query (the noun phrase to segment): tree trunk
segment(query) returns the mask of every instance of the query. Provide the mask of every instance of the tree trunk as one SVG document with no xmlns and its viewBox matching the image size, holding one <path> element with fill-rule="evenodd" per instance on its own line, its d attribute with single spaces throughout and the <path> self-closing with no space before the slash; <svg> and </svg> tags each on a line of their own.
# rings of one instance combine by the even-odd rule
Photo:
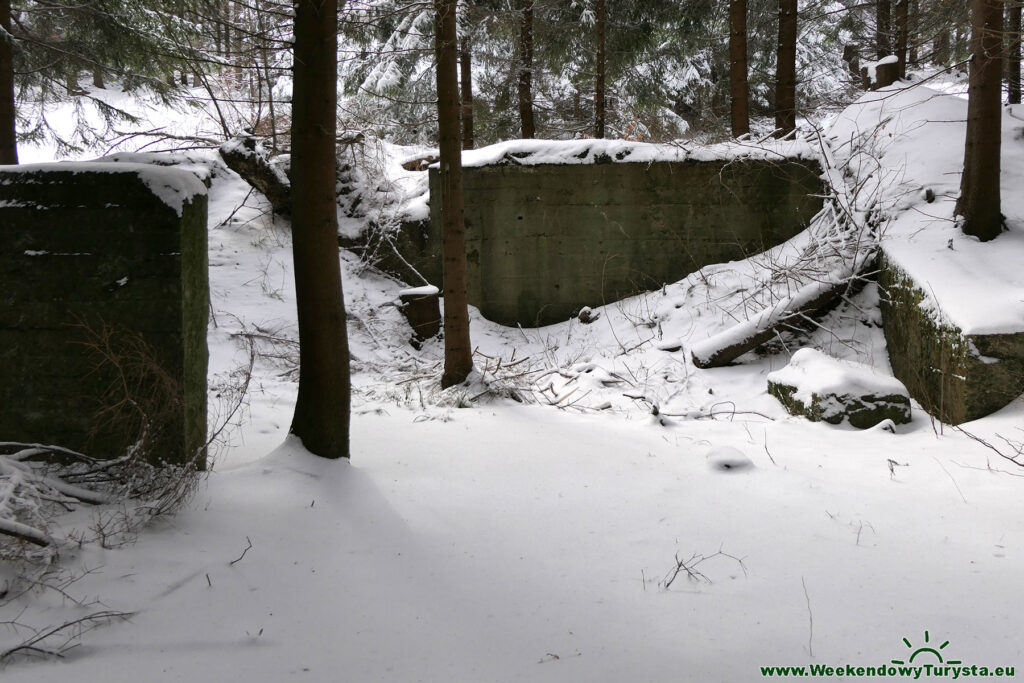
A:
<svg viewBox="0 0 1024 683">
<path fill-rule="evenodd" d="M 973 54 L 970 61 L 969 94 L 964 166 L 961 184 L 961 192 L 954 214 L 963 218 L 962 228 L 965 233 L 986 242 L 1000 235 L 1002 227 L 1000 200 L 1000 156 L 1001 152 L 1003 8 L 1002 0 L 971 0 L 971 45 Z"/>
<path fill-rule="evenodd" d="M 533 0 L 524 0 L 521 15 L 521 26 L 519 46 L 520 69 L 518 80 L 518 102 L 521 124 L 521 136 L 525 139 L 531 139 L 535 137 L 535 130 L 533 110 L 532 85 L 533 53 Z"/>
<path fill-rule="evenodd" d="M 891 0 L 876 0 L 876 40 L 877 58 L 881 59 L 892 54 L 892 13 Z"/>
<path fill-rule="evenodd" d="M 909 34 L 909 21 L 908 0 L 898 0 L 896 6 L 896 11 L 895 15 L 896 21 L 896 53 L 898 60 L 897 65 L 898 77 L 905 80 L 907 72 L 907 57 Z"/>
<path fill-rule="evenodd" d="M 1008 12 L 1008 25 L 1006 29 L 1009 41 L 1007 60 L 1008 102 L 1012 104 L 1021 104 L 1021 62 L 1022 42 L 1021 38 L 1022 20 L 1022 9 L 1020 5 L 1011 5 Z"/>
<path fill-rule="evenodd" d="M 442 236 L 445 359 L 441 385 L 445 388 L 464 382 L 472 369 L 472 352 L 470 341 L 467 293 L 464 212 L 460 140 L 458 62 L 456 19 L 456 0 L 435 0 L 434 4 L 437 16 L 435 45 L 438 105 L 440 205 Z"/>
<path fill-rule="evenodd" d="M 463 38 L 460 51 L 460 74 L 461 96 L 462 130 L 462 149 L 471 150 L 474 146 L 472 76 L 471 53 L 471 44 L 468 38 Z"/>
<path fill-rule="evenodd" d="M 908 27 L 908 51 L 909 49 L 908 61 L 911 66 L 917 67 L 919 64 L 919 57 L 920 37 L 919 33 L 920 19 L 920 11 L 919 0 L 910 0 L 909 8 Z"/>
<path fill-rule="evenodd" d="M 100 89 L 105 89 L 105 83 L 103 77 L 102 71 L 99 69 L 93 69 L 93 87 Z"/>
<path fill-rule="evenodd" d="M 781 138 L 790 134 L 796 128 L 796 50 L 797 28 L 797 0 L 779 0 L 779 38 L 778 42 L 775 119 L 776 135 Z"/>
<path fill-rule="evenodd" d="M 224 54 L 224 42 L 223 38 L 224 32 L 224 26 L 221 20 L 222 16 L 221 5 L 221 0 L 213 0 L 208 10 L 212 16 L 212 21 L 214 28 L 214 34 L 215 54 L 222 57 Z"/>
<path fill-rule="evenodd" d="M 18 164 L 16 137 L 16 124 L 14 90 L 13 55 L 12 43 L 0 37 L 0 165 Z M 6 35 L 10 35 L 10 19 L 11 5 L 10 0 L 0 0 L 0 26 Z"/>
<path fill-rule="evenodd" d="M 300 372 L 298 394 L 291 430 L 311 453 L 330 458 L 349 457 L 350 374 L 345 310 L 341 282 L 337 232 L 336 173 L 337 36 L 336 31 L 338 0 L 296 0 L 292 113 L 292 163 L 293 197 L 292 233 L 300 348 Z"/>
<path fill-rule="evenodd" d="M 606 7 L 605 0 L 596 0 L 596 25 L 595 86 L 595 129 L 594 138 L 601 139 L 605 137 L 606 117 L 606 51 L 605 47 L 606 31 Z"/>
<path fill-rule="evenodd" d="M 749 118 L 749 98 L 747 56 L 747 0 L 730 0 L 730 79 L 731 101 L 731 127 L 733 137 L 739 137 L 750 133 Z"/>
<path fill-rule="evenodd" d="M 244 76 L 242 67 L 243 37 L 242 21 L 243 9 L 236 0 L 228 0 L 228 11 L 231 25 L 228 63 L 232 65 L 236 84 L 242 85 Z M 302 0 L 295 0 L 296 4 Z"/>
<path fill-rule="evenodd" d="M 951 32 L 950 27 L 946 26 L 939 29 L 933 40 L 933 53 L 934 57 L 933 61 L 937 64 L 943 65 L 948 64 L 950 59 L 951 39 Z"/>
</svg>

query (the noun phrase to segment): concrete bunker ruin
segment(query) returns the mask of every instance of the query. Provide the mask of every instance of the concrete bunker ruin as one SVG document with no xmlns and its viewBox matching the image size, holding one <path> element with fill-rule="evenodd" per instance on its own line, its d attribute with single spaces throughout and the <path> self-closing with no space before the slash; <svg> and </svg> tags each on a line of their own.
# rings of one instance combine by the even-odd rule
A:
<svg viewBox="0 0 1024 683">
<path fill-rule="evenodd" d="M 207 408 L 206 400 L 208 293 L 206 222 L 207 206 L 206 186 L 189 171 L 132 163 L 90 162 L 41 164 L 0 167 L 0 264 L 4 284 L 0 298 L 0 431 L 3 440 L 53 444 L 103 458 L 122 456 L 140 436 L 101 416 L 114 370 L 97 355 L 97 334 L 105 334 L 132 354 L 141 348 L 168 388 L 161 400 L 161 427 L 152 455 L 166 462 L 203 464 Z"/>
<path fill-rule="evenodd" d="M 566 320 L 585 306 L 598 306 L 679 280 L 704 266 L 753 256 L 800 233 L 822 205 L 821 166 L 808 155 L 745 154 L 742 148 L 701 154 L 651 145 L 590 140 L 571 143 L 538 142 L 498 145 L 483 162 L 469 153 L 464 172 L 464 183 L 469 301 L 488 319 L 507 325 L 539 326 Z M 431 282 L 440 284 L 440 218 L 438 169 L 430 168 L 431 218 L 416 265 Z"/>
</svg>

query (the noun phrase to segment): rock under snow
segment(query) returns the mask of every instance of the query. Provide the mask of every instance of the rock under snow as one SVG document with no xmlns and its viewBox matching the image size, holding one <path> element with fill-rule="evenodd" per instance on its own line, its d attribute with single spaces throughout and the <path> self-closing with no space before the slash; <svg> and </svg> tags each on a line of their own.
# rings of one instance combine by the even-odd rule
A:
<svg viewBox="0 0 1024 683">
<path fill-rule="evenodd" d="M 879 373 L 869 366 L 854 362 L 835 359 L 815 349 L 805 348 L 794 353 L 789 364 L 785 367 L 768 375 L 768 392 L 782 403 L 790 414 L 803 416 L 812 421 L 823 421 L 837 425 L 847 420 L 854 427 L 866 429 L 888 419 L 897 424 L 909 423 L 911 419 L 909 395 L 904 385 L 895 378 Z"/>
<path fill-rule="evenodd" d="M 727 472 L 736 472 L 748 469 L 752 469 L 754 465 L 750 458 L 741 451 L 731 446 L 721 446 L 712 448 L 706 456 L 712 469 Z"/>
</svg>

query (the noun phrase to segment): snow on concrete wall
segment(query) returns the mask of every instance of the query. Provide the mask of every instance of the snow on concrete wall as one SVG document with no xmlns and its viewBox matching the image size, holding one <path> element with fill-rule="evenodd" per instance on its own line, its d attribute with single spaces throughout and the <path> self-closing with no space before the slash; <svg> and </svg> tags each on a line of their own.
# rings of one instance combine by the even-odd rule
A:
<svg viewBox="0 0 1024 683">
<path fill-rule="evenodd" d="M 206 396 L 208 292 L 206 226 L 206 188 L 192 173 L 137 164 L 89 162 L 0 167 L 0 270 L 3 274 L 0 313 L 0 439 L 61 445 L 100 457 L 121 456 L 139 434 L 121 433 L 98 414 L 111 401 L 102 397 L 114 378 L 109 367 L 99 365 L 100 356 L 86 345 L 91 337 L 85 328 L 113 330 L 115 346 L 141 337 L 176 388 L 165 398 L 169 417 L 156 458 L 182 463 L 201 449 L 206 437 Z"/>
<path fill-rule="evenodd" d="M 928 412 L 946 423 L 955 425 L 982 417 L 1005 407 L 1024 393 L 1024 333 L 966 333 L 938 309 L 926 292 L 930 284 L 915 280 L 883 250 L 878 277 L 882 292 L 881 303 L 885 335 L 893 374 L 906 385 L 911 394 Z"/>
<path fill-rule="evenodd" d="M 504 324 L 541 325 L 566 320 L 584 306 L 600 305 L 676 281 L 706 265 L 750 257 L 799 233 L 822 205 L 819 163 L 805 159 L 737 159 L 634 162 L 612 162 L 610 158 L 587 164 L 553 164 L 521 165 L 513 161 L 464 169 L 469 300 L 489 319 Z M 440 255 L 439 202 L 432 201 L 428 251 Z M 436 169 L 430 170 L 431 197 L 439 197 Z"/>
</svg>

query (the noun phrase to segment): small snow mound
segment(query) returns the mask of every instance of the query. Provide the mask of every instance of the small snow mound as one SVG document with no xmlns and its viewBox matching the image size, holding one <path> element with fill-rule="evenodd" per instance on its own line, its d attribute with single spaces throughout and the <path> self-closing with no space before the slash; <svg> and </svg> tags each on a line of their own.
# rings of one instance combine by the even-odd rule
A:
<svg viewBox="0 0 1024 683">
<path fill-rule="evenodd" d="M 896 432 L 894 420 L 890 419 L 884 419 L 873 427 L 870 429 L 873 431 L 886 431 L 893 434 Z"/>
<path fill-rule="evenodd" d="M 711 449 L 706 456 L 710 466 L 713 470 L 733 473 L 754 468 L 754 463 L 742 451 L 730 446 L 719 446 Z"/>
<path fill-rule="evenodd" d="M 678 338 L 673 338 L 656 342 L 655 347 L 659 350 L 669 352 L 676 352 L 682 350 L 682 341 Z"/>
</svg>

